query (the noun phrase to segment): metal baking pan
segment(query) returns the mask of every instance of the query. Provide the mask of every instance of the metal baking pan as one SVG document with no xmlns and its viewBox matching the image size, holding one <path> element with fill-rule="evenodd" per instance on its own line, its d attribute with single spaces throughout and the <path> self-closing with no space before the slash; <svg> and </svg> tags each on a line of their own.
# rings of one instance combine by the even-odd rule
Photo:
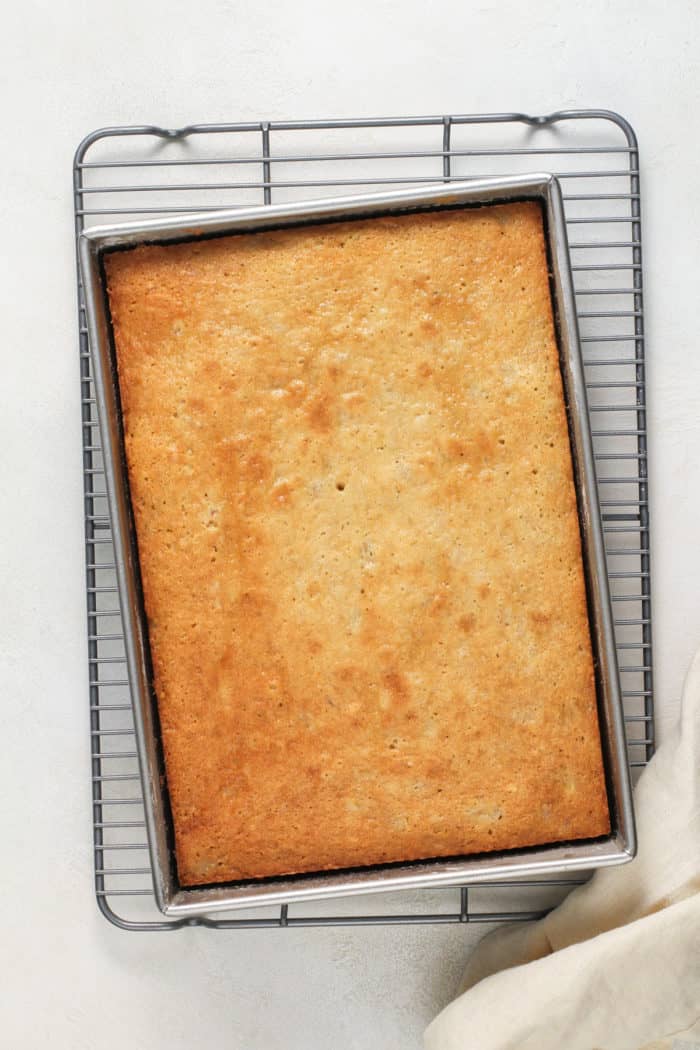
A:
<svg viewBox="0 0 700 1050">
<path fill-rule="evenodd" d="M 442 886 L 575 871 L 626 862 L 636 854 L 636 840 L 609 591 L 583 371 L 561 193 L 556 178 L 545 173 L 525 176 L 485 179 L 421 189 L 225 211 L 91 229 L 81 234 L 79 247 L 119 589 L 156 901 L 166 915 L 184 916 L 245 906 L 281 903 L 377 891 Z M 149 669 L 148 628 L 140 592 L 136 542 L 129 502 L 128 480 L 122 443 L 117 374 L 101 260 L 105 250 L 269 228 L 443 207 L 486 205 L 526 199 L 539 201 L 543 210 L 551 276 L 551 287 L 576 480 L 602 740 L 612 831 L 607 838 L 470 856 L 255 880 L 198 888 L 183 887 L 178 884 L 162 749 L 158 733 L 157 708 Z"/>
</svg>

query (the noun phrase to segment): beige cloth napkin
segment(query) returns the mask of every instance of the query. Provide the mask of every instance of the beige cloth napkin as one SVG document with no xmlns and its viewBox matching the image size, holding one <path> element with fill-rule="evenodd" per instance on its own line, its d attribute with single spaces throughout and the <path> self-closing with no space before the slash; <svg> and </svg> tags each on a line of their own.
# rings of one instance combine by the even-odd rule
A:
<svg viewBox="0 0 700 1050">
<path fill-rule="evenodd" d="M 471 957 L 460 990 L 462 994 L 433 1021 L 425 1035 L 426 1050 L 700 1050 L 700 657 L 697 653 L 685 682 L 679 727 L 662 745 L 640 778 L 634 796 L 640 850 L 635 860 L 623 867 L 600 869 L 587 884 L 575 890 L 559 907 L 538 923 L 505 926 L 484 938 Z"/>
</svg>

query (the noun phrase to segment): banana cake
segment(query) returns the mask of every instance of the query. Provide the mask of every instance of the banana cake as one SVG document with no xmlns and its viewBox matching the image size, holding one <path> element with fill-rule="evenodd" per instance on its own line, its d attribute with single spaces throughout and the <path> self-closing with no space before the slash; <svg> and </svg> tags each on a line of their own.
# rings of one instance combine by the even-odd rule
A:
<svg viewBox="0 0 700 1050">
<path fill-rule="evenodd" d="M 476 853 L 601 836 L 610 832 L 572 460 L 551 301 L 542 212 L 533 201 L 306 225 L 108 252 L 104 258 L 118 375 L 127 463 L 180 883 L 185 886 Z"/>
</svg>

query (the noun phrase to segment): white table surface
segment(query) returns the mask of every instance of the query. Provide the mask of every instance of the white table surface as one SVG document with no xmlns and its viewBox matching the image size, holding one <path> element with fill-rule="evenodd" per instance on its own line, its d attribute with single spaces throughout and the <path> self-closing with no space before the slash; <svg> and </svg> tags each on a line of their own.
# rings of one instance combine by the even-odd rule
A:
<svg viewBox="0 0 700 1050">
<path fill-rule="evenodd" d="M 450 997 L 467 951 L 484 929 L 449 927 L 262 931 L 216 934 L 196 929 L 169 935 L 120 933 L 98 915 L 92 892 L 79 404 L 71 201 L 71 158 L 79 138 L 99 125 L 142 122 L 177 126 L 196 121 L 522 110 L 538 113 L 562 107 L 601 106 L 619 110 L 635 125 L 641 144 L 648 333 L 656 680 L 660 734 L 674 716 L 684 671 L 700 636 L 700 410 L 700 354 L 697 333 L 700 228 L 698 12 L 693 0 L 521 4 L 515 0 L 421 4 L 418 0 L 333 3 L 233 0 L 121 0 L 120 4 L 30 0 L 4 11 L 0 46 L 3 258 L 0 439 L 3 486 L 0 613 L 0 783 L 2 887 L 0 1009 L 1 1044 L 17 1050 L 50 1046 L 56 1050 L 179 1050 L 196 1046 L 242 1050 L 395 1050 L 417 1049 L 424 1024 Z"/>
</svg>

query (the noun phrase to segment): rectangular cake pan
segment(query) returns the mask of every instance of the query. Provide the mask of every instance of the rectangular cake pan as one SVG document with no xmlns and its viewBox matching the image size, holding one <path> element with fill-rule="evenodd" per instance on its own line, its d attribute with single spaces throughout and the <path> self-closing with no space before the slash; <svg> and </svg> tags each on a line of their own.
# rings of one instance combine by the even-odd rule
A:
<svg viewBox="0 0 700 1050">
<path fill-rule="evenodd" d="M 563 873 L 626 862 L 636 854 L 636 841 L 614 635 L 584 378 L 562 200 L 557 179 L 547 174 L 477 180 L 422 189 L 233 210 L 89 229 L 81 235 L 79 247 L 118 582 L 156 901 L 165 914 L 180 917 L 253 905 L 274 904 L 379 891 L 462 884 Z M 182 887 L 178 882 L 166 778 L 149 656 L 148 629 L 140 587 L 136 540 L 131 508 L 121 425 L 117 372 L 102 263 L 103 252 L 116 248 L 176 241 L 285 226 L 367 218 L 383 214 L 450 207 L 470 207 L 526 200 L 539 201 L 543 210 L 553 302 L 576 483 L 603 752 L 612 829 L 609 837 L 464 857 L 411 862 L 348 870 L 262 879 L 197 888 Z"/>
</svg>

